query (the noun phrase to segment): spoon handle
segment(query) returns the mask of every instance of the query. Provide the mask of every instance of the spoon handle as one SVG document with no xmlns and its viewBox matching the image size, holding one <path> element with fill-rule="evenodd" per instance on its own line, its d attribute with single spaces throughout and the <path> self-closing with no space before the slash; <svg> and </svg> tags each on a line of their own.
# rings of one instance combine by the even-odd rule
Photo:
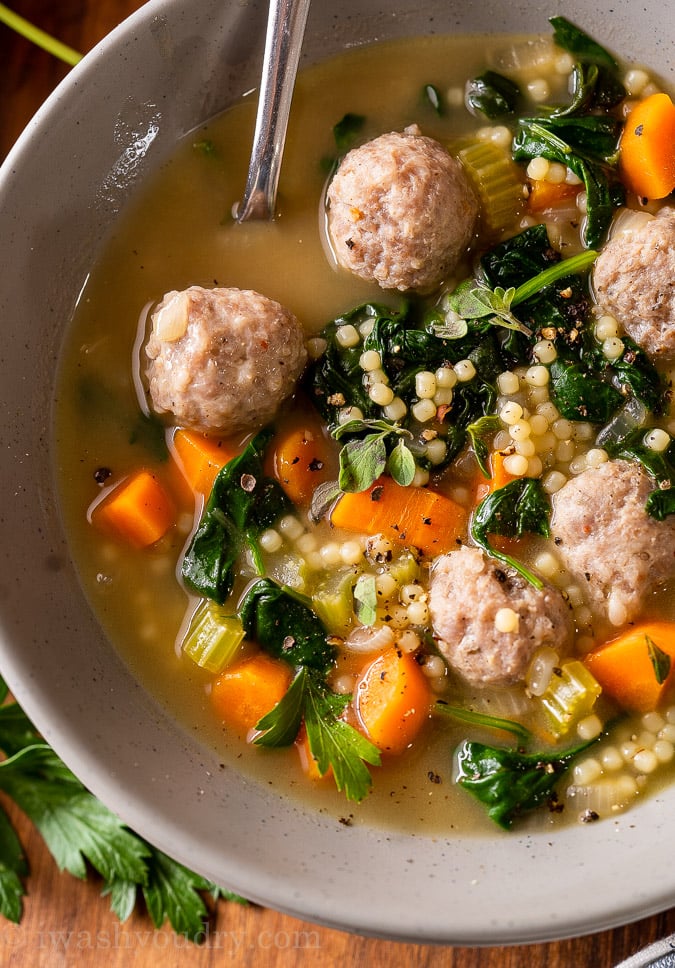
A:
<svg viewBox="0 0 675 968">
<path fill-rule="evenodd" d="M 237 208 L 235 216 L 237 222 L 253 219 L 269 219 L 273 218 L 280 169 L 291 103 L 310 0 L 270 0 L 261 83 L 251 157 L 244 196 Z"/>
</svg>

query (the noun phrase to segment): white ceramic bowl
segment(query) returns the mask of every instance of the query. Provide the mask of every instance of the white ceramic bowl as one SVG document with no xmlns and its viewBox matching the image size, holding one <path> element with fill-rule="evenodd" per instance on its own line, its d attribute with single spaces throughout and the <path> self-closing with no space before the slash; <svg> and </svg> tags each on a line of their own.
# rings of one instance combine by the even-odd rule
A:
<svg viewBox="0 0 675 968">
<path fill-rule="evenodd" d="M 475 838 L 432 839 L 343 825 L 307 810 L 231 771 L 218 770 L 216 756 L 171 719 L 135 681 L 101 631 L 81 591 L 56 506 L 51 427 L 55 367 L 62 336 L 91 261 L 114 218 L 150 171 L 171 153 L 176 140 L 256 84 L 267 4 L 230 0 L 152 0 L 84 59 L 37 114 L 4 165 L 0 179 L 0 326 L 0 443 L 0 668 L 29 715 L 70 766 L 96 794 L 144 836 L 191 867 L 254 900 L 302 917 L 361 933 L 418 941 L 476 945 L 545 940 L 606 928 L 668 907 L 675 899 L 675 872 L 669 850 L 675 812 L 675 785 L 614 821 L 537 836 L 497 833 Z M 568 0 L 562 11 L 554 0 L 417 1 L 345 0 L 332 4 L 316 1 L 310 15 L 304 59 L 310 62 L 348 45 L 408 34 L 458 31 L 548 31 L 547 17 L 562 12 L 612 48 L 634 53 L 674 83 L 673 38 L 667 34 L 661 0 Z M 132 146 L 159 118 L 156 136 L 145 153 Z"/>
</svg>

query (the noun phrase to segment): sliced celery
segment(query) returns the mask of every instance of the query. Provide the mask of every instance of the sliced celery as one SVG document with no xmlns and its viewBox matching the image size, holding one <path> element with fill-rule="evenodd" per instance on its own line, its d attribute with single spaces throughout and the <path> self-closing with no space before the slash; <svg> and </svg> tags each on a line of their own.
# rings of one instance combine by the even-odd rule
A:
<svg viewBox="0 0 675 968">
<path fill-rule="evenodd" d="M 477 192 L 482 204 L 482 216 L 488 228 L 492 231 L 502 230 L 512 226 L 523 204 L 523 182 L 519 175 L 519 170 L 507 152 L 492 142 L 480 142 L 470 144 L 459 151 L 458 156 Z"/>
<path fill-rule="evenodd" d="M 418 561 L 413 553 L 406 551 L 390 563 L 388 570 L 389 572 L 399 585 L 414 583 L 418 579 L 420 571 Z"/>
<path fill-rule="evenodd" d="M 183 652 L 202 668 L 213 673 L 218 673 L 233 660 L 245 634 L 241 621 L 238 616 L 225 613 L 221 607 L 209 600 L 204 600 L 195 611 L 191 619 L 188 630 L 182 644 Z"/>
<path fill-rule="evenodd" d="M 559 669 L 555 671 L 547 688 L 540 698 L 550 727 L 556 736 L 564 736 L 581 719 L 590 714 L 601 691 L 600 685 L 586 667 L 579 660 L 570 660 L 563 663 Z"/>
<path fill-rule="evenodd" d="M 345 636 L 353 624 L 354 616 L 354 608 L 353 589 L 358 577 L 358 570 L 354 567 L 347 567 L 338 570 L 325 578 L 317 587 L 312 598 L 312 605 L 315 611 L 329 632 L 336 635 Z"/>
</svg>

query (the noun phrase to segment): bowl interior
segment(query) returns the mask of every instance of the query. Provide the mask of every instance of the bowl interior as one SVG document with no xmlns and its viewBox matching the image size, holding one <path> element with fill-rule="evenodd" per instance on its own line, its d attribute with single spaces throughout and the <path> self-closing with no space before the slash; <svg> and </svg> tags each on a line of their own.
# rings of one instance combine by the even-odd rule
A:
<svg viewBox="0 0 675 968">
<path fill-rule="evenodd" d="M 115 218 L 148 175 L 171 153 L 177 140 L 257 84 L 267 4 L 216 0 L 152 0 L 86 57 L 36 115 L 0 173 L 0 259 L 7 268 L 0 291 L 0 317 L 3 321 L 0 388 L 2 407 L 0 635 L 0 669 L 29 715 L 81 779 L 132 827 L 190 867 L 256 901 L 310 919 L 367 934 L 457 944 L 493 944 L 551 939 L 608 927 L 669 906 L 675 891 L 675 875 L 662 847 L 668 835 L 667 815 L 675 804 L 675 788 L 649 800 L 624 819 L 557 833 L 555 840 L 515 834 L 441 840 L 362 827 L 346 828 L 226 769 L 140 687 L 103 634 L 81 590 L 62 528 L 55 492 L 51 426 L 55 374 L 62 337 L 91 263 Z M 350 45 L 420 33 L 547 30 L 547 18 L 560 12 L 553 2 L 463 4 L 458 1 L 405 3 L 343 0 L 340 6 L 313 4 L 302 61 L 309 63 Z M 656 0 L 589 3 L 570 0 L 564 12 L 609 47 L 640 59 L 673 83 L 672 41 L 660 28 L 663 7 Z M 522 870 L 515 893 L 513 876 Z"/>
</svg>

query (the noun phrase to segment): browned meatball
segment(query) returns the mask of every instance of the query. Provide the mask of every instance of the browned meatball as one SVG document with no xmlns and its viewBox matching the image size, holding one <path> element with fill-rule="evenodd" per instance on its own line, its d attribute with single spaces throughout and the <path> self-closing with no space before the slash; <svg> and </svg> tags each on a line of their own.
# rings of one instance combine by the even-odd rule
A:
<svg viewBox="0 0 675 968">
<path fill-rule="evenodd" d="M 159 413 L 171 412 L 179 424 L 207 432 L 230 434 L 258 429 L 271 421 L 283 400 L 290 396 L 305 365 L 307 356 L 301 327 L 297 319 L 277 302 L 253 291 L 192 286 L 183 292 L 167 292 L 152 317 L 152 329 L 145 350 L 149 360 L 146 371 L 152 407 Z"/>
<path fill-rule="evenodd" d="M 585 592 L 590 605 L 599 615 L 617 626 L 632 620 L 639 614 L 647 597 L 659 583 L 675 575 L 675 520 L 656 521 L 646 513 L 645 502 L 653 486 L 649 477 L 639 465 L 624 461 L 613 461 L 585 471 L 565 484 L 553 498 L 552 531 L 561 560 Z"/>
<path fill-rule="evenodd" d="M 604 309 L 616 317 L 627 333 L 655 360 L 675 358 L 675 211 L 665 209 L 659 217 L 648 219 L 615 234 L 605 246 L 597 258 L 593 273 L 593 283 L 597 300 Z"/>
<path fill-rule="evenodd" d="M 437 142 L 421 135 L 416 125 L 402 132 L 385 134 L 351 151 L 345 156 L 328 189 L 327 198 L 328 231 L 337 263 L 366 280 L 375 281 L 384 289 L 429 291 L 452 272 L 471 240 L 478 211 L 478 203 L 462 166 Z"/>
<path fill-rule="evenodd" d="M 541 646 L 551 646 L 562 656 L 569 648 L 572 634 L 571 612 L 560 593 L 549 585 L 539 590 L 516 573 L 508 570 L 476 548 L 463 547 L 437 559 L 432 568 L 429 603 L 433 630 L 439 649 L 452 669 L 473 684 L 507 684 L 522 680 L 534 654 Z M 503 609 L 511 610 L 517 617 L 517 627 L 512 631 L 499 631 L 497 615 Z"/>
</svg>

